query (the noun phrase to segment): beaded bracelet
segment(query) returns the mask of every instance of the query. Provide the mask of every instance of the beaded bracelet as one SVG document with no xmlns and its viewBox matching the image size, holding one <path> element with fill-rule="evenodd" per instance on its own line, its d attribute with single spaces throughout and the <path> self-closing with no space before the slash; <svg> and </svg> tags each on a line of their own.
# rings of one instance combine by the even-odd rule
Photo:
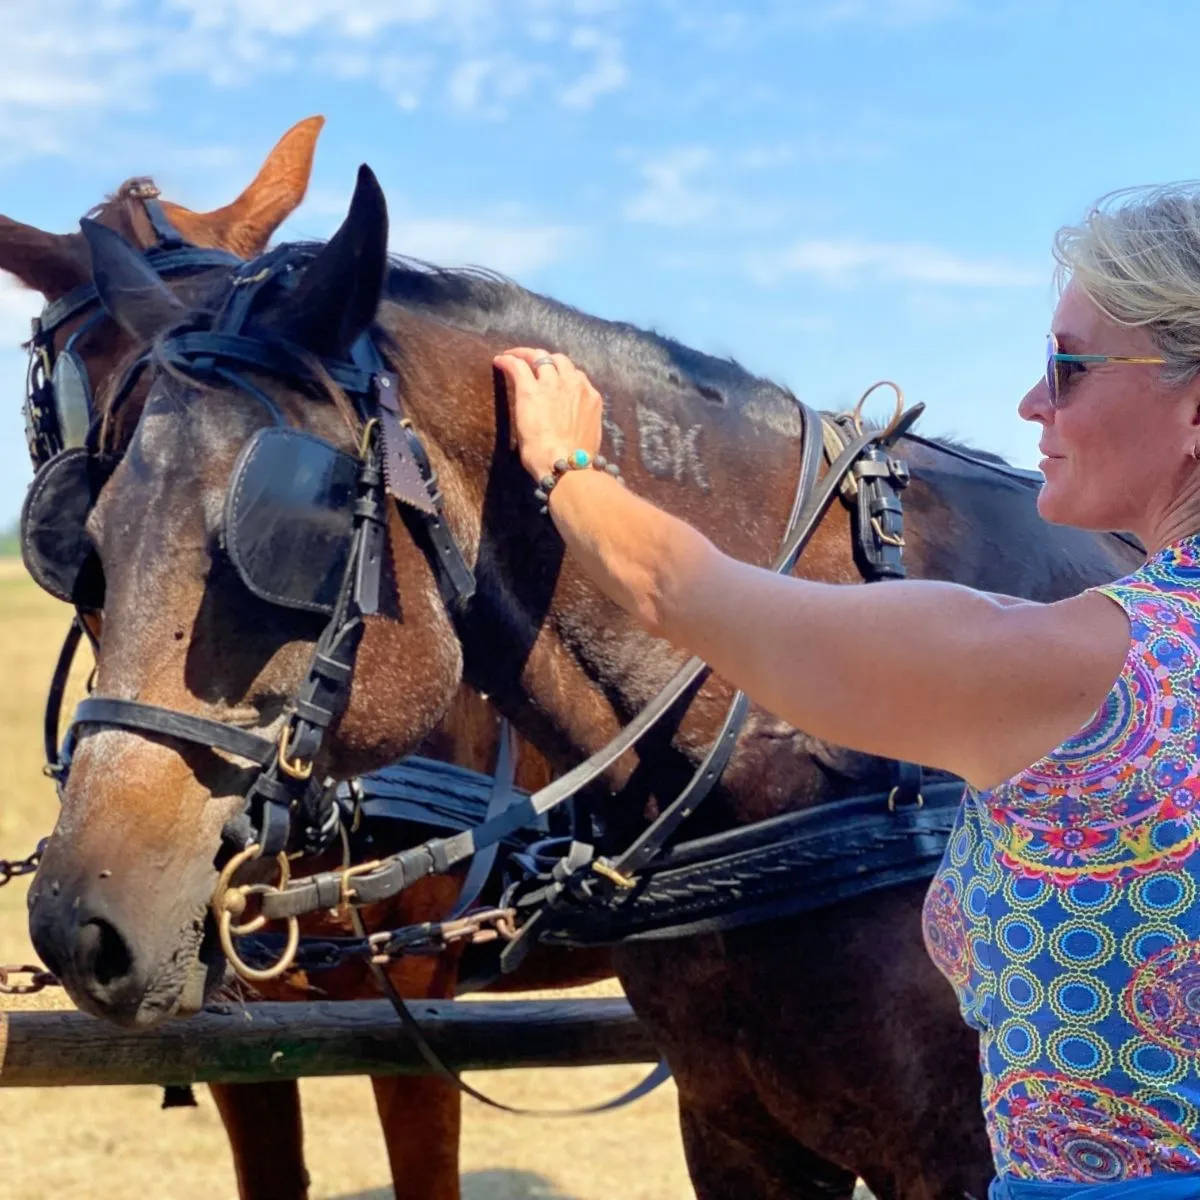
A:
<svg viewBox="0 0 1200 1200">
<path fill-rule="evenodd" d="M 553 473 L 542 478 L 534 494 L 536 499 L 542 503 L 541 514 L 547 514 L 549 494 L 560 479 L 570 471 L 591 468 L 602 471 L 616 478 L 619 483 L 625 484 L 618 465 L 609 461 L 601 455 L 592 456 L 586 450 L 576 449 L 565 458 L 558 459 L 553 464 L 552 469 Z"/>
</svg>

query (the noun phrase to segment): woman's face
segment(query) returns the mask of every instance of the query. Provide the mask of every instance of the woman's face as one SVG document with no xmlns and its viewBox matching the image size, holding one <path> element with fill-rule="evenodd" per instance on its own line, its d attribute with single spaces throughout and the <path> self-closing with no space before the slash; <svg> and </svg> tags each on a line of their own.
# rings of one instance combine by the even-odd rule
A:
<svg viewBox="0 0 1200 1200">
<path fill-rule="evenodd" d="M 1019 406 L 1020 417 L 1042 425 L 1040 446 L 1045 483 L 1038 498 L 1039 513 L 1051 522 L 1098 530 L 1130 530 L 1153 540 L 1155 529 L 1169 522 L 1181 496 L 1189 495 L 1200 476 L 1200 464 L 1190 455 L 1194 446 L 1200 455 L 1200 381 L 1179 388 L 1162 382 L 1161 365 L 1095 362 L 1067 368 L 1057 407 L 1052 407 L 1045 377 L 1026 394 Z M 1160 353 L 1145 329 L 1125 327 L 1109 319 L 1073 282 L 1063 291 L 1051 324 L 1062 353 L 1155 357 Z"/>
</svg>

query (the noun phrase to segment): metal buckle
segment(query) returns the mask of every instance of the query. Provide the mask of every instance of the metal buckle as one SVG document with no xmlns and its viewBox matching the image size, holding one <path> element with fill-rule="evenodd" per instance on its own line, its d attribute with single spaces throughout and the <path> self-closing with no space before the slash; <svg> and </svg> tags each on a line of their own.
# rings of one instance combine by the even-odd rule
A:
<svg viewBox="0 0 1200 1200">
<path fill-rule="evenodd" d="M 889 794 L 887 804 L 889 812 L 917 811 L 923 808 L 925 802 L 923 793 L 918 792 L 916 800 L 914 803 L 900 807 L 897 806 L 896 801 L 901 791 L 901 787 L 897 786 L 892 788 Z"/>
<path fill-rule="evenodd" d="M 281 731 L 278 744 L 278 761 L 280 769 L 288 776 L 299 781 L 305 781 L 312 777 L 314 763 L 296 758 L 289 758 L 288 739 L 291 730 L 290 721 L 285 723 Z"/>
</svg>

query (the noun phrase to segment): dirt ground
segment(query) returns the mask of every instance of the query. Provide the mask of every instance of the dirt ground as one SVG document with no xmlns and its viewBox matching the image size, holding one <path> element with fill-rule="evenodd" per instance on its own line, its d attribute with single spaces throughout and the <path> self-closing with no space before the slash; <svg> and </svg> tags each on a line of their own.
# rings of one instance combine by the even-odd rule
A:
<svg viewBox="0 0 1200 1200">
<path fill-rule="evenodd" d="M 7 1200 L 90 1200 L 94 1197 L 142 1196 L 149 1200 L 234 1200 L 236 1189 L 223 1129 L 205 1089 L 197 1089 L 199 1108 L 160 1111 L 157 1088 L 0 1089 L 0 1196 Z M 674 1089 L 670 1085 L 620 1113 L 568 1121 L 527 1119 L 498 1114 L 466 1100 L 462 1157 L 466 1200 L 687 1200 L 691 1196 L 677 1130 Z M 0 562 L 0 760 L 7 784 L 0 805 L 0 857 L 22 858 L 52 826 L 56 805 L 52 785 L 41 775 L 41 716 L 45 690 L 70 612 L 38 591 L 16 562 Z M 393 1195 L 369 1085 L 364 1079 L 309 1080 L 302 1085 L 313 1198 L 382 1200 Z M 520 1105 L 563 1107 L 616 1094 L 640 1077 L 642 1067 L 475 1073 L 470 1082 L 501 1099 Z M 0 963 L 33 962 L 25 924 L 25 880 L 0 889 Z M 53 993 L 45 993 L 39 1003 L 55 1004 Z"/>
</svg>

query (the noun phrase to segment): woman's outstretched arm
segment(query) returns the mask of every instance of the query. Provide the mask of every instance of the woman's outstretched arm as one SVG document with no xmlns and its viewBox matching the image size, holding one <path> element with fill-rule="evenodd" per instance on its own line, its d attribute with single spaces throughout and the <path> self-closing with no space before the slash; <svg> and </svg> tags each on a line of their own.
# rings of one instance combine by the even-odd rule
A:
<svg viewBox="0 0 1200 1200">
<path fill-rule="evenodd" d="M 952 583 L 898 580 L 879 587 L 823 584 L 780 576 L 726 556 L 698 531 L 631 493 L 602 471 L 565 473 L 551 492 L 549 511 L 573 558 L 602 591 L 657 635 L 701 657 L 759 704 L 813 735 L 860 750 L 952 770 L 978 786 L 991 786 L 1033 762 L 1081 728 L 1099 707 L 1120 671 L 1128 646 L 1128 621 L 1118 606 L 1095 592 L 1054 604 L 1016 603 Z M 505 376 L 522 460 L 535 479 L 551 472 L 553 462 L 579 447 L 594 454 L 600 443 L 601 399 L 584 376 L 561 355 L 535 373 L 529 364 L 544 353 L 522 349 L 496 359 Z"/>
</svg>

